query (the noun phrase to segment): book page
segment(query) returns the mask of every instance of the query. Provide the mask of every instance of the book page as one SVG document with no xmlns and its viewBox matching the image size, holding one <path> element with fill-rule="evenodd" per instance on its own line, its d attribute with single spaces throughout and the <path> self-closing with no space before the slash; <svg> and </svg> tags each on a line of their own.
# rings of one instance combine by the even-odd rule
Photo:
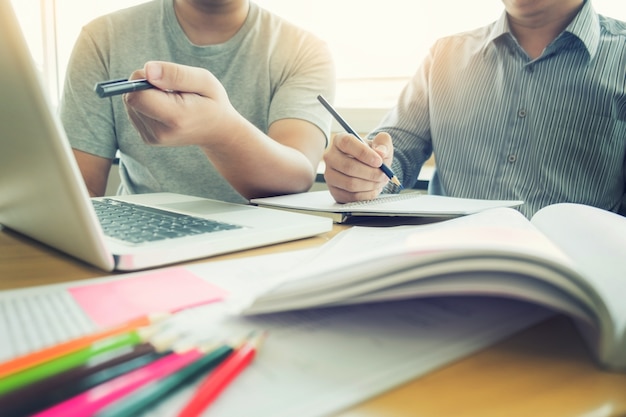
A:
<svg viewBox="0 0 626 417">
<path fill-rule="evenodd" d="M 320 417 L 346 408 L 493 344 L 512 334 L 549 317 L 552 313 L 535 305 L 495 298 L 436 298 L 297 311 L 251 317 L 241 317 L 234 314 L 230 304 L 254 295 L 276 284 L 277 277 L 316 254 L 314 249 L 223 261 L 191 264 L 184 267 L 212 285 L 227 290 L 230 295 L 223 300 L 179 312 L 168 324 L 168 329 L 184 335 L 186 340 L 230 340 L 244 336 L 252 330 L 267 330 L 269 334 L 255 360 L 219 397 L 203 415 L 224 417 L 255 416 L 288 417 Z M 96 330 L 66 290 L 77 283 L 68 283 L 1 292 L 0 306 L 28 300 L 20 309 L 24 315 L 18 324 L 10 323 L 10 329 L 0 327 L 0 340 L 28 340 L 29 350 Z M 144 414 L 148 416 L 169 417 L 177 413 L 192 394 L 195 387 L 191 385 Z M 68 330 L 62 330 L 58 336 L 49 338 L 44 335 L 50 320 L 63 321 Z M 67 299 L 51 312 L 41 300 L 61 296 Z M 113 278 L 108 277 L 80 282 L 85 286 L 107 282 Z M 137 273 L 114 276 L 116 280 L 132 279 Z M 49 314 L 49 321 L 34 320 L 43 314 Z M 61 315 L 69 302 L 72 311 Z M 11 313 L 0 321 L 13 319 L 12 313 Z M 9 352 L 3 359 L 15 356 Z"/>
<path fill-rule="evenodd" d="M 577 270 L 586 277 L 587 283 L 606 307 L 604 333 L 606 337 L 598 348 L 604 357 L 603 361 L 612 363 L 626 370 L 626 218 L 617 214 L 587 206 L 572 204 L 558 204 L 541 209 L 531 220 L 548 237 L 558 245 L 573 261 Z"/>
<path fill-rule="evenodd" d="M 305 307 L 327 303 L 335 303 L 345 298 L 371 293 L 412 281 L 418 286 L 418 280 L 454 274 L 459 276 L 459 290 L 463 289 L 463 272 L 482 272 L 523 275 L 560 288 L 585 306 L 590 307 L 594 303 L 580 287 L 568 279 L 568 275 L 576 273 L 571 269 L 571 262 L 551 241 L 544 236 L 523 216 L 513 209 L 499 208 L 435 224 L 381 228 L 354 227 L 335 237 L 310 259 L 290 272 L 282 284 L 257 299 L 246 311 L 250 313 L 278 311 L 284 303 L 286 309 Z M 516 295 L 516 288 L 512 285 L 508 295 Z M 449 293 L 449 287 L 442 287 L 441 294 Z M 474 285 L 479 275 L 474 274 Z M 431 285 L 437 287 L 436 278 Z"/>
<path fill-rule="evenodd" d="M 311 256 L 315 248 L 219 262 L 200 263 L 182 267 L 171 267 L 80 281 L 4 291 L 0 291 L 0 361 L 23 355 L 95 331 L 100 328 L 126 321 L 141 315 L 190 307 L 200 302 L 220 301 L 227 297 L 234 310 L 239 303 L 245 302 L 274 286 L 275 279 L 296 264 Z M 84 291 L 97 291 L 102 299 L 97 305 L 85 304 L 86 299 L 75 294 Z M 163 290 L 171 296 L 166 298 L 157 294 Z M 138 311 L 138 305 L 125 305 L 130 301 L 140 302 Z M 172 295 L 181 283 L 185 287 Z M 115 318 L 117 322 L 111 323 L 109 318 Z M 107 317 L 106 321 L 98 320 L 102 317 Z M 198 285 L 197 280 L 202 280 L 202 285 Z"/>
<path fill-rule="evenodd" d="M 243 318 L 233 317 L 217 318 L 211 315 L 211 306 L 190 311 L 180 326 L 191 333 L 195 330 L 199 338 L 214 331 L 218 334 L 246 334 L 252 329 L 268 330 L 268 338 L 259 351 L 255 360 L 220 396 L 205 412 L 203 416 L 233 417 L 250 416 L 292 417 L 317 417 L 329 415 L 434 370 L 492 344 L 513 333 L 550 316 L 549 312 L 534 305 L 494 298 L 464 298 L 428 299 L 298 311 Z M 181 392 L 146 415 L 156 417 L 176 415 L 192 392 L 191 388 Z"/>
<path fill-rule="evenodd" d="M 4 291 L 0 293 L 0 362 L 29 353 L 36 350 L 95 331 L 97 327 L 71 296 L 69 292 L 62 287 L 56 286 L 34 288 L 26 290 Z"/>
</svg>

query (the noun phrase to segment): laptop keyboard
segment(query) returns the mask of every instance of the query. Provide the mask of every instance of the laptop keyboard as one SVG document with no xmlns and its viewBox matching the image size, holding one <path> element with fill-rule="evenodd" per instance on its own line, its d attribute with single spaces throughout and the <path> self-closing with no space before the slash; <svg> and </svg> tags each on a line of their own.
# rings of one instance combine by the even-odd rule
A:
<svg viewBox="0 0 626 417">
<path fill-rule="evenodd" d="M 110 237 L 135 244 L 209 233 L 242 228 L 242 226 L 225 223 L 157 209 L 111 199 L 92 200 L 95 210 L 105 234 Z"/>
</svg>

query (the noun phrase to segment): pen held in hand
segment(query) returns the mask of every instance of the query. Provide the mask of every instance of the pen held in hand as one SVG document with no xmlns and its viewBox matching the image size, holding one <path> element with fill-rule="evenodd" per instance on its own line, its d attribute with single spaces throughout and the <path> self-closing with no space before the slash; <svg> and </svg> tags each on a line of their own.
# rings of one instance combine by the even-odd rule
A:
<svg viewBox="0 0 626 417">
<path fill-rule="evenodd" d="M 130 92 L 149 89 L 155 87 L 145 79 L 126 80 L 128 79 L 118 79 L 115 80 L 100 82 L 95 85 L 94 90 L 101 98 L 104 98 L 124 94 Z"/>
<path fill-rule="evenodd" d="M 354 136 L 362 142 L 366 143 L 359 135 L 341 116 L 323 96 L 318 95 L 318 99 L 323 106 L 328 110 L 335 119 L 346 131 Z M 394 184 L 403 189 L 403 187 L 399 180 L 392 171 L 387 165 L 383 163 L 380 168 Z"/>
</svg>

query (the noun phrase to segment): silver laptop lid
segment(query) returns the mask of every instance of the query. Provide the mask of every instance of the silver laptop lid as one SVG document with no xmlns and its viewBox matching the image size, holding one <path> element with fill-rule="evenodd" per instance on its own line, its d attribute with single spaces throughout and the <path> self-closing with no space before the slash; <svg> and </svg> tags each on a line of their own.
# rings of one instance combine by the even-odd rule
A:
<svg viewBox="0 0 626 417">
<path fill-rule="evenodd" d="M 107 270 L 112 270 L 114 266 L 113 256 L 107 251 L 102 234 L 77 165 L 59 120 L 52 112 L 31 56 L 9 1 L 0 1 L 0 223 L 25 235 Z"/>
</svg>

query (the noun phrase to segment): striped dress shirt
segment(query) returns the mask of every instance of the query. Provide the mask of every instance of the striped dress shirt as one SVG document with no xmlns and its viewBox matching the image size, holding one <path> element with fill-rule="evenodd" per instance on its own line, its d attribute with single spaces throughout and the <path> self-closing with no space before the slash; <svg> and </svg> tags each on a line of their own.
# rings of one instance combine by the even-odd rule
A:
<svg viewBox="0 0 626 417">
<path fill-rule="evenodd" d="M 535 60 L 530 59 L 511 33 L 505 13 L 494 23 L 484 28 L 444 38 L 436 42 L 422 65 L 403 91 L 396 105 L 372 134 L 382 131 L 390 132 L 394 145 L 394 161 L 391 167 L 407 187 L 415 184 L 422 164 L 434 153 L 437 168 L 429 187 L 429 193 L 470 198 L 525 200 L 520 211 L 529 218 L 543 206 L 560 202 L 576 202 L 626 214 L 626 24 L 597 14 L 588 0 L 572 22 Z"/>
</svg>

